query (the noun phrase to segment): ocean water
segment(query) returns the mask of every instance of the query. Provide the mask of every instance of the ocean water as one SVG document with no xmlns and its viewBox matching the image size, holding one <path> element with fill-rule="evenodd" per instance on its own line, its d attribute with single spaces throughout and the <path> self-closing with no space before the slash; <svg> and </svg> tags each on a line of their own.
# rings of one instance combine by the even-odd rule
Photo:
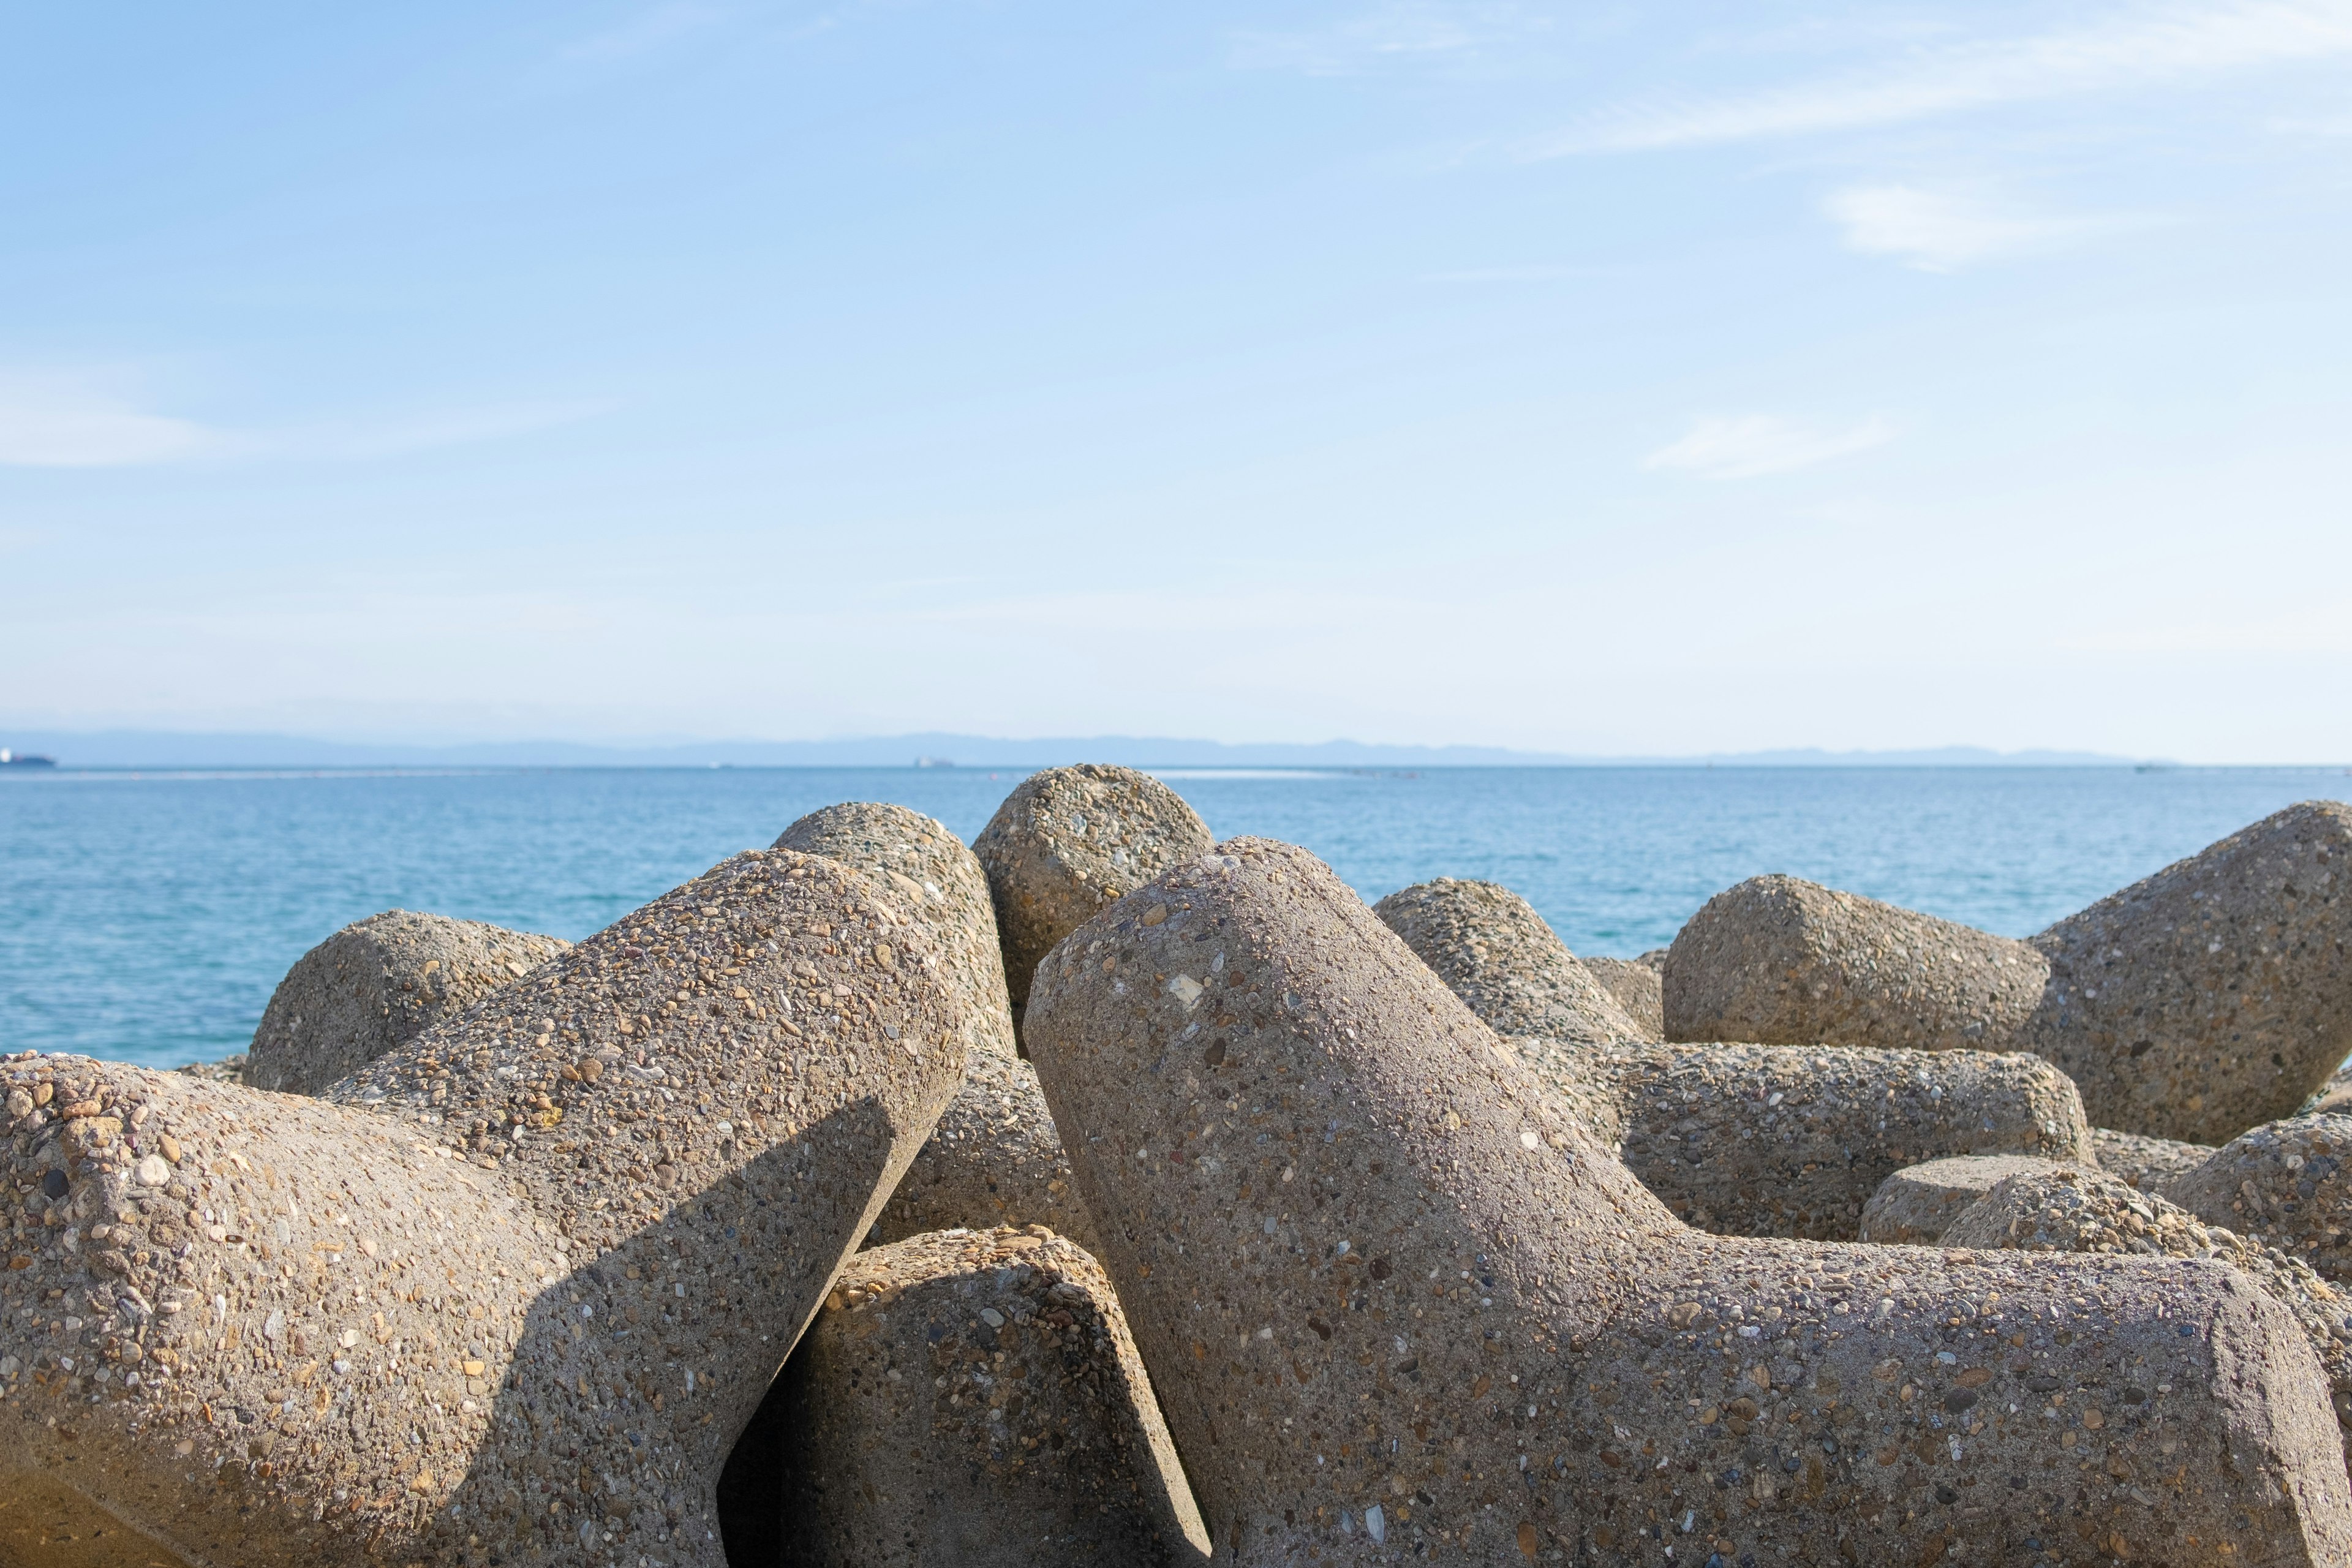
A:
<svg viewBox="0 0 2352 1568">
<path fill-rule="evenodd" d="M 61 773 L 0 776 L 0 1049 L 69 1050 L 162 1067 L 215 1058 L 244 1048 L 277 982 L 298 956 L 342 924 L 395 906 L 580 938 L 737 850 L 767 845 L 800 814 L 843 799 L 893 801 L 935 816 L 969 841 L 1020 775 L 955 769 L 559 770 L 449 772 Z M 1439 874 L 1497 880 L 1522 892 L 1577 952 L 1627 956 L 1664 943 L 1706 897 L 1746 876 L 1782 871 L 2020 936 L 2287 804 L 2352 794 L 2343 769 L 1474 769 L 1363 773 L 1169 771 L 1163 774 L 1222 836 L 1257 834 L 1307 845 L 1368 900 Z"/>
</svg>

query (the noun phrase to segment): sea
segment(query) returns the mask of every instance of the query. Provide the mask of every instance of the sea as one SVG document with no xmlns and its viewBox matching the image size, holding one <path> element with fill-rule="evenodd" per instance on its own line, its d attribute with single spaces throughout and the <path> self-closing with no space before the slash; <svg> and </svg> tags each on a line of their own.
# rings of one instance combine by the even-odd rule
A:
<svg viewBox="0 0 2352 1568">
<path fill-rule="evenodd" d="M 0 777 L 0 1050 L 70 1051 L 163 1068 L 216 1058 L 244 1049 L 275 986 L 294 960 L 343 924 L 396 907 L 580 939 L 738 850 L 766 846 L 803 813 L 850 799 L 897 803 L 935 816 L 969 842 L 1023 775 L 1016 770 L 724 768 L 245 771 L 9 770 Z M 2296 800 L 2352 796 L 2347 769 L 1738 767 L 1160 771 L 1220 836 L 1257 835 L 1305 845 L 1368 900 L 1433 876 L 1495 879 L 1525 895 L 1576 952 L 1628 957 L 1664 945 L 1711 894 L 1758 873 L 1785 872 L 2014 936 L 2032 931 Z"/>
</svg>

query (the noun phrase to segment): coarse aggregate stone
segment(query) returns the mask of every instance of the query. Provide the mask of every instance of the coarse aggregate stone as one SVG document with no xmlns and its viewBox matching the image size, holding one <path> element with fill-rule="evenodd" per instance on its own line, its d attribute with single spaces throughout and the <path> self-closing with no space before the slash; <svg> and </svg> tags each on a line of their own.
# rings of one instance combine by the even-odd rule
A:
<svg viewBox="0 0 2352 1568">
<path fill-rule="evenodd" d="M 1937 1052 L 1737 1045 L 1598 1047 L 1517 1037 L 1509 1040 L 1566 1112 L 1627 1166 L 1680 1220 L 1720 1235 L 1856 1241 L 1864 1207 L 1884 1181 L 1906 1166 L 1950 1154 L 2014 1154 L 2072 1162 L 2086 1158 L 2089 1132 L 2073 1086 L 2053 1067 L 2026 1053 Z"/>
<path fill-rule="evenodd" d="M 2017 1044 L 2046 1056 L 2074 1078 L 2096 1124 L 2192 1142 L 2221 1144 L 2251 1127 L 2293 1115 L 2352 1053 L 2352 805 L 2308 801 L 2282 810 L 2064 919 L 2031 940 L 2050 962 L 2048 993 Z"/>
<path fill-rule="evenodd" d="M 1487 1026 L 1507 1036 L 1540 1036 L 1580 1044 L 1637 1041 L 1648 1037 L 1521 896 L 1496 883 L 1442 878 L 1402 889 L 1374 904 L 1374 911 Z"/>
<path fill-rule="evenodd" d="M 1072 1170 L 1031 1063 L 977 1054 L 969 1062 L 965 1080 L 888 1202 L 876 1226 L 876 1240 L 891 1243 L 932 1231 L 1042 1224 L 1092 1250 L 1095 1229 L 1072 1184 Z"/>
<path fill-rule="evenodd" d="M 1211 847 L 1214 837 L 1192 806 L 1162 783 L 1135 769 L 1102 764 L 1081 764 L 1045 769 L 1025 780 L 1008 795 L 972 845 L 988 879 L 1003 946 L 1003 968 L 1016 1017 L 1025 1001 L 1035 965 L 1056 942 L 1108 903 L 1153 879 L 1167 868 Z"/>
<path fill-rule="evenodd" d="M 2144 1191 L 2159 1191 L 2173 1180 L 2201 1164 L 2216 1152 L 2211 1146 L 2094 1128 L 2091 1133 L 2092 1164 Z"/>
<path fill-rule="evenodd" d="M 1781 1045 L 1826 1044 L 1925 1049 L 2010 1049 L 2041 1001 L 2049 962 L 2029 944 L 1790 876 L 1756 877 L 1716 895 L 1682 928 L 1669 950 L 1662 983 L 1665 1038 L 1676 1041 L 1733 1040 Z"/>
<path fill-rule="evenodd" d="M 297 960 L 273 994 L 251 1043 L 243 1080 L 254 1088 L 310 1095 L 526 974 L 572 946 L 560 939 L 443 916 L 394 909 L 343 927 Z"/>
<path fill-rule="evenodd" d="M 1320 863 L 1292 847 L 1240 838 L 1172 869 L 1076 931 L 1037 971 L 1027 1037 L 1118 1289 L 1221 1558 L 1236 1563 L 1473 1561 L 1698 1562 L 1996 1563 L 2105 1560 L 2338 1563 L 2352 1553 L 2352 1493 L 2312 1352 L 2288 1314 L 2231 1268 L 2209 1261 L 2024 1256 L 1717 1237 L 1686 1228 L 1562 1110 L 1532 1072 Z M 2029 1380 L 2057 1379 L 2058 1405 Z"/>
<path fill-rule="evenodd" d="M 1639 959 L 1580 956 L 1579 961 L 1593 979 L 1604 988 L 1638 1029 L 1637 1038 L 1653 1042 L 1664 1041 L 1661 966 Z"/>
<path fill-rule="evenodd" d="M 823 808 L 797 819 L 778 838 L 772 847 L 824 856 L 879 879 L 882 893 L 900 896 L 903 909 L 929 927 L 951 978 L 968 992 L 969 1050 L 1013 1058 L 1016 1048 L 997 927 L 986 874 L 973 852 L 939 821 L 902 806 L 876 803 L 845 803 Z"/>
<path fill-rule="evenodd" d="M 1084 1250 L 1042 1226 L 930 1233 L 859 1254 L 844 1271 L 785 1372 L 785 1523 L 797 1541 L 794 1559 L 845 1568 L 990 1568 L 1206 1563 L 1207 1536 L 1108 1278 Z"/>
<path fill-rule="evenodd" d="M 963 1001 L 925 930 L 857 873 L 822 857 L 758 850 L 732 858 L 309 1100 L 61 1056 L 0 1061 L 0 1103 L 13 1194 L 0 1301 L 0 1498 L 37 1476 L 79 1533 L 121 1530 L 160 1563 L 719 1565 L 711 1489 L 730 1447 L 803 1325 L 962 1078 Z"/>
<path fill-rule="evenodd" d="M 951 973 L 968 993 L 964 1015 L 971 1022 L 966 1078 L 883 1213 L 874 1237 L 887 1243 L 926 1232 L 1041 1223 L 1087 1246 L 1092 1230 L 1068 1183 L 1069 1166 L 1032 1069 L 1018 1058 L 995 919 L 985 874 L 973 852 L 935 820 L 897 805 L 857 804 L 828 807 L 800 819 L 779 838 L 776 847 L 824 855 L 877 877 L 907 900 L 904 907 L 931 925 Z"/>
<path fill-rule="evenodd" d="M 2352 1285 L 2352 1179 L 2344 1169 L 2352 1160 L 2352 1115 L 2330 1114 L 2293 1117 L 2250 1130 L 2160 1187 L 2162 1195 L 2214 1225 L 2224 1226 L 2305 1260 L 2323 1277 Z"/>
<path fill-rule="evenodd" d="M 1720 1234 L 1856 1240 L 1864 1206 L 1885 1180 L 1905 1166 L 1946 1154 L 2005 1152 L 2081 1159 L 2088 1134 L 2075 1089 L 2055 1068 L 2030 1054 L 1643 1043 L 1623 1037 L 1624 1017 L 1593 1003 L 1576 960 L 1526 903 L 1493 884 L 1444 880 L 1403 890 L 1373 910 L 1465 1004 L 1520 1051 L 1566 1110 L 1686 1222 Z M 1576 1038 L 1515 1032 L 1549 1019 L 1578 1027 Z"/>
<path fill-rule="evenodd" d="M 2069 1169 L 2054 1162 L 2019 1156 L 1963 1156 L 1941 1158 L 1905 1168 L 1885 1178 L 1863 1210 L 1861 1241 L 1887 1245 L 1934 1245 L 1941 1241 L 1954 1220 L 2003 1181 L 2013 1176 Z"/>
<path fill-rule="evenodd" d="M 1949 1226 L 1943 1238 L 1946 1246 L 1976 1248 L 2214 1258 L 2239 1269 L 2295 1317 L 2320 1363 L 2340 1428 L 2352 1432 L 2352 1302 L 2300 1259 L 2219 1226 L 2209 1227 L 2189 1210 L 2103 1173 L 2054 1167 L 2005 1178 Z"/>
</svg>

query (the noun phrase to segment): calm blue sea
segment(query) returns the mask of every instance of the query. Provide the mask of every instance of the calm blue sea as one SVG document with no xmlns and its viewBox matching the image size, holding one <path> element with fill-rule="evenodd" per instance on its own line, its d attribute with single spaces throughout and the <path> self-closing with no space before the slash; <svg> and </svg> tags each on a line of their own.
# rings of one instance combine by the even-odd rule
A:
<svg viewBox="0 0 2352 1568">
<path fill-rule="evenodd" d="M 580 938 L 734 851 L 766 845 L 798 815 L 843 799 L 888 800 L 934 815 L 969 840 L 1020 775 L 954 769 L 563 770 L 375 773 L 74 773 L 0 775 L 0 1049 L 43 1047 L 170 1067 L 243 1049 L 276 983 L 295 958 L 341 924 L 395 906 Z M 1663 944 L 1709 894 L 1758 872 L 1788 872 L 2019 936 L 2288 803 L 2352 794 L 2343 770 L 1483 768 L 1400 773 L 1164 773 L 1220 835 L 1262 834 L 1310 847 L 1368 900 L 1437 874 L 1496 879 L 1524 893 L 1577 952 L 1626 955 Z"/>
</svg>

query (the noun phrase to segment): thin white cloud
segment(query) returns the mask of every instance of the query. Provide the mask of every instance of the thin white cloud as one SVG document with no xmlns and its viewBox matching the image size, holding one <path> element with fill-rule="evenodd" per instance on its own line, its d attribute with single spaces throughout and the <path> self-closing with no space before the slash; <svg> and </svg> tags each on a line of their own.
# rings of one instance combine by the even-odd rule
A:
<svg viewBox="0 0 2352 1568">
<path fill-rule="evenodd" d="M 0 374 L 0 466 L 93 468 L 136 466 L 173 461 L 196 456 L 218 445 L 218 435 L 192 421 L 154 413 L 84 376 Z"/>
<path fill-rule="evenodd" d="M 269 449 L 289 457 L 331 460 L 367 460 L 508 438 L 573 424 L 609 411 L 616 405 L 609 401 L 578 400 L 512 404 L 439 411 L 367 422 L 319 426 L 288 431 L 267 441 Z"/>
<path fill-rule="evenodd" d="M 1710 101 L 1651 103 L 1615 110 L 1528 150 L 1534 157 L 1671 148 L 1872 127 L 2007 103 L 2156 86 L 2240 69 L 2352 54 L 2352 0 L 2210 0 L 2206 3 L 2126 5 L 2094 26 L 2030 37 L 1918 49 L 1874 72 Z"/>
<path fill-rule="evenodd" d="M 1861 254 L 1890 258 L 1927 271 L 1948 272 L 1986 262 L 2061 250 L 2101 234 L 2146 224 L 2145 218 L 2044 215 L 2021 211 L 1982 196 L 1898 184 L 1850 187 L 1831 194 L 1822 203 L 1824 213 L 1841 226 L 1846 247 Z"/>
<path fill-rule="evenodd" d="M 564 58 L 574 60 L 599 61 L 624 59 L 647 53 L 720 18 L 723 13 L 717 8 L 686 0 L 672 0 L 646 10 L 611 28 L 575 41 L 562 51 Z"/>
<path fill-rule="evenodd" d="M 1392 0 L 1370 10 L 1318 29 L 1291 33 L 1245 32 L 1234 36 L 1230 62 L 1238 68 L 1293 70 L 1314 76 L 1360 75 L 1404 65 L 1463 62 L 1548 29 L 1549 18 L 1513 0 L 1490 0 L 1486 3 L 1452 3 L 1448 0 Z"/>
<path fill-rule="evenodd" d="M 1881 445 L 1895 435 L 1893 425 L 1878 416 L 1843 428 L 1821 428 L 1772 416 L 1752 415 L 1724 418 L 1701 418 L 1685 437 L 1647 455 L 1642 466 L 1650 470 L 1678 470 L 1717 480 L 1748 479 L 1795 471 Z"/>
<path fill-rule="evenodd" d="M 464 407 L 369 419 L 260 429 L 231 429 L 152 411 L 109 385 L 106 378 L 84 373 L 0 373 L 0 466 L 61 468 L 127 468 L 196 460 L 248 459 L 310 461 L 364 461 L 504 439 L 577 423 L 617 406 L 608 400 L 540 401 Z"/>
</svg>

